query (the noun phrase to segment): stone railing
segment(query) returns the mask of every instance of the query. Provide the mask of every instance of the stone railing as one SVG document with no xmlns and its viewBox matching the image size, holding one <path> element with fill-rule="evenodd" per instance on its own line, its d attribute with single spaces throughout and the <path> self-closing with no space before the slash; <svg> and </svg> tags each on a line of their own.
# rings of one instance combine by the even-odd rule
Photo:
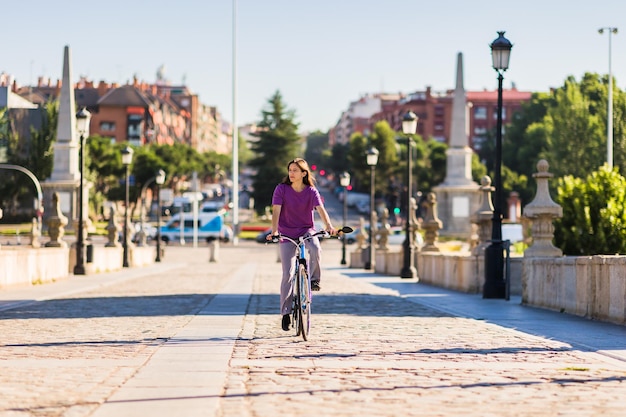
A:
<svg viewBox="0 0 626 417">
<path fill-rule="evenodd" d="M 523 215 L 531 225 L 532 240 L 523 255 L 512 253 L 510 265 L 510 294 L 521 295 L 521 304 L 549 309 L 594 319 L 626 325 L 626 277 L 623 272 L 626 267 L 626 256 L 584 256 L 580 257 L 562 256 L 562 252 L 552 244 L 554 233 L 553 221 L 562 215 L 562 208 L 552 200 L 549 193 L 548 180 L 553 175 L 548 172 L 549 165 L 544 159 L 537 164 L 538 171 L 534 176 L 537 182 L 537 193 L 533 201 L 524 207 Z M 415 255 L 419 281 L 434 285 L 470 293 L 481 293 L 484 283 L 484 249 L 487 245 L 493 210 L 491 203 L 491 181 L 486 177 L 481 181 L 482 205 L 473 217 L 477 232 L 473 237 L 474 248 L 464 252 L 428 251 L 418 250 Z M 376 251 L 376 272 L 399 277 L 403 261 L 403 250 Z M 436 224 L 436 199 L 431 199 L 428 208 L 434 216 L 429 222 L 431 226 Z M 430 230 L 428 247 L 438 247 L 436 230 Z M 353 253 L 351 257 L 351 267 L 360 267 L 360 253 Z"/>
<path fill-rule="evenodd" d="M 72 274 L 76 261 L 76 244 L 69 245 L 63 238 L 68 220 L 61 212 L 57 192 L 53 196 L 53 209 L 47 223 L 49 239 L 45 244 L 41 245 L 38 223 L 33 222 L 33 226 L 30 236 L 30 244 L 26 246 L 11 246 L 5 245 L 0 248 L 0 289 L 11 287 L 48 283 L 68 278 Z M 108 243 L 95 245 L 88 239 L 84 240 L 88 248 L 85 266 L 86 273 L 96 273 L 116 271 L 123 269 L 123 246 L 117 242 L 118 230 L 109 228 Z M 153 264 L 156 257 L 156 248 L 151 246 L 137 247 L 131 244 L 129 248 L 129 265 L 134 268 Z"/>
</svg>

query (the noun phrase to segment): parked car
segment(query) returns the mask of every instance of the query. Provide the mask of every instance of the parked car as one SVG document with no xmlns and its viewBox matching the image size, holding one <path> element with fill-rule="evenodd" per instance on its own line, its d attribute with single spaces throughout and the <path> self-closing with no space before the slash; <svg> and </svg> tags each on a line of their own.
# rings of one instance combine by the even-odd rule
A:
<svg viewBox="0 0 626 417">
<path fill-rule="evenodd" d="M 198 239 L 203 239 L 208 242 L 217 239 L 223 242 L 230 242 L 233 237 L 233 233 L 232 228 L 224 223 L 222 215 L 218 212 L 199 212 L 197 220 L 197 235 Z M 171 217 L 160 230 L 161 240 L 166 243 L 170 241 L 179 241 L 181 232 L 180 224 L 181 220 L 180 212 Z M 192 217 L 187 214 L 182 220 L 184 221 L 182 233 L 185 240 L 193 239 L 194 229 L 194 221 Z"/>
<path fill-rule="evenodd" d="M 146 242 L 149 242 L 156 237 L 157 227 L 147 222 L 143 222 L 143 228 L 146 238 Z M 131 234 L 131 239 L 133 243 L 139 243 L 139 234 L 142 226 L 140 222 L 138 222 L 133 224 L 133 230 L 131 230 L 132 236 Z"/>
</svg>

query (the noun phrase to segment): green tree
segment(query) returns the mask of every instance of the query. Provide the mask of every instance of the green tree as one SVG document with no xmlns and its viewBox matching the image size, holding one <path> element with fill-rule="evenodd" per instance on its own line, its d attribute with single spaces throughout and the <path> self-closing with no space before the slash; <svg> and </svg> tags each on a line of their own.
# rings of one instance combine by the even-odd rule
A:
<svg viewBox="0 0 626 417">
<path fill-rule="evenodd" d="M 378 162 L 375 169 L 376 179 L 375 189 L 377 194 L 382 194 L 386 192 L 389 185 L 388 180 L 396 173 L 398 165 L 398 160 L 397 143 L 398 133 L 393 130 L 386 121 L 382 121 L 375 124 L 370 135 L 370 144 L 379 150 Z M 367 186 L 369 191 L 370 176 L 367 176 Z M 366 163 L 366 158 L 364 154 L 361 159 Z"/>
<path fill-rule="evenodd" d="M 415 160 L 415 165 L 414 175 L 417 180 L 419 190 L 426 192 L 431 190 L 435 186 L 442 183 L 445 179 L 446 174 L 447 158 L 446 152 L 448 148 L 446 144 L 432 139 L 425 142 L 419 137 L 416 141 L 416 148 L 420 151 Z"/>
<path fill-rule="evenodd" d="M 259 214 L 264 213 L 266 207 L 270 206 L 274 188 L 286 175 L 288 162 L 302 154 L 303 141 L 298 134 L 298 125 L 295 121 L 295 112 L 287 108 L 279 91 L 276 91 L 272 97 L 268 100 L 266 108 L 262 112 L 262 119 L 258 124 L 259 128 L 258 141 L 252 144 L 252 149 L 256 155 L 250 160 L 249 165 L 256 170 L 253 180 L 253 189 L 252 196 L 255 201 L 255 211 Z"/>
<path fill-rule="evenodd" d="M 555 105 L 549 108 L 544 119 L 545 132 L 547 136 L 548 149 L 546 153 L 546 158 L 550 163 L 553 173 L 557 176 L 571 175 L 581 178 L 600 167 L 606 159 L 604 131 L 604 123 L 598 113 L 598 104 L 589 95 L 585 95 L 581 85 L 576 83 L 573 77 L 569 77 L 564 86 L 555 91 Z"/>
<path fill-rule="evenodd" d="M 487 175 L 487 169 L 485 165 L 481 162 L 479 157 L 477 153 L 473 153 L 471 163 L 472 179 L 480 184 L 480 182 L 485 175 Z"/>
<path fill-rule="evenodd" d="M 512 122 L 507 127 L 503 138 L 502 157 L 505 165 L 515 172 L 530 178 L 536 170 L 536 164 L 546 152 L 548 143 L 546 134 L 541 123 L 546 115 L 548 108 L 555 100 L 547 93 L 533 93 L 530 101 L 522 105 L 522 110 L 512 115 Z M 487 165 L 493 168 L 493 161 L 490 157 Z M 532 199 L 533 193 L 525 196 Z"/>
<path fill-rule="evenodd" d="M 329 162 L 331 155 L 329 147 L 329 138 L 327 133 L 324 133 L 318 130 L 309 134 L 306 139 L 306 149 L 304 157 L 309 164 L 315 164 L 327 170 L 330 170 L 330 164 Z"/>
<path fill-rule="evenodd" d="M 27 152 L 24 153 L 22 158 L 17 160 L 18 164 L 27 167 L 41 181 L 47 179 L 52 174 L 54 156 L 53 147 L 56 137 L 58 117 L 58 109 L 59 105 L 58 101 L 50 101 L 44 104 L 43 109 L 42 125 L 40 129 L 36 130 L 31 127 L 30 132 L 30 145 Z"/>
<path fill-rule="evenodd" d="M 350 139 L 347 158 L 350 167 L 352 168 L 351 173 L 351 182 L 355 191 L 365 192 L 369 192 L 369 186 L 370 182 L 369 177 L 370 173 L 370 169 L 366 162 L 366 152 L 371 147 L 369 139 L 360 133 L 354 133 Z"/>
<path fill-rule="evenodd" d="M 369 193 L 370 189 L 371 176 L 370 174 L 371 170 L 367 163 L 366 154 L 371 147 L 375 147 L 379 152 L 378 160 L 375 170 L 375 190 L 376 194 L 380 195 L 386 192 L 389 186 L 389 181 L 393 181 L 398 169 L 398 155 L 396 139 L 397 134 L 389 125 L 386 121 L 382 121 L 375 124 L 373 129 L 369 137 L 365 137 L 360 133 L 355 133 L 351 138 L 348 153 L 348 163 L 352 170 L 351 175 L 352 177 L 351 182 L 357 191 Z"/>
<path fill-rule="evenodd" d="M 41 182 L 51 175 L 53 162 L 53 147 L 56 137 L 56 130 L 58 115 L 58 101 L 53 101 L 45 104 L 39 113 L 41 117 L 41 127 L 37 130 L 30 125 L 28 137 L 23 137 L 11 129 L 11 122 L 8 117 L 8 112 L 4 113 L 4 117 L 0 117 L 4 121 L 0 123 L 0 145 L 4 144 L 5 162 L 23 167 L 31 171 Z M 37 195 L 32 182 L 26 175 L 12 171 L 1 170 L 0 174 L 3 179 L 0 189 L 0 195 L 2 195 L 2 203 L 8 210 L 5 214 L 10 214 L 13 209 L 18 207 L 18 198 L 24 199 L 21 205 L 32 208 L 31 200 Z"/>
<path fill-rule="evenodd" d="M 8 159 L 9 134 L 9 121 L 7 108 L 0 108 L 0 163 L 7 163 Z"/>
<path fill-rule="evenodd" d="M 329 166 L 329 169 L 337 175 L 345 171 L 351 173 L 352 169 L 348 157 L 350 147 L 349 143 L 347 144 L 336 143 L 331 150 L 331 155 L 328 162 Z"/>
<path fill-rule="evenodd" d="M 626 254 L 626 212 L 624 208 L 626 204 L 626 179 L 618 173 L 616 168 L 610 170 L 606 164 L 599 169 L 593 172 L 583 179 L 572 176 L 566 176 L 558 180 L 556 202 L 563 207 L 563 218 L 555 220 L 555 245 L 563 250 L 565 255 Z"/>
</svg>

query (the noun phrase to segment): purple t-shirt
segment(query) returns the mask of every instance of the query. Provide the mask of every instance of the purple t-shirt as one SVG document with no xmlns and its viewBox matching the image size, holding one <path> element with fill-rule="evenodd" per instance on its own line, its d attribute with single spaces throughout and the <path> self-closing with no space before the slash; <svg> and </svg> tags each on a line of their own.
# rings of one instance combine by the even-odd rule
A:
<svg viewBox="0 0 626 417">
<path fill-rule="evenodd" d="M 281 210 L 278 225 L 278 232 L 292 238 L 297 238 L 304 235 L 308 232 L 314 230 L 314 209 L 323 204 L 319 192 L 315 187 L 311 186 L 306 187 L 303 191 L 297 192 L 289 185 L 281 183 L 275 188 L 272 199 L 272 205 L 281 205 Z"/>
</svg>

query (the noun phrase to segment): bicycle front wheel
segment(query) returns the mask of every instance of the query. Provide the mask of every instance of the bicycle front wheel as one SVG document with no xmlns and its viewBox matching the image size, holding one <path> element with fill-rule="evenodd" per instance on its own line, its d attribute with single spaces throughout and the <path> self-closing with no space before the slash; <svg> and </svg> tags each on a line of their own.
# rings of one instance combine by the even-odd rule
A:
<svg viewBox="0 0 626 417">
<path fill-rule="evenodd" d="M 307 340 L 309 335 L 311 315 L 311 298 L 310 283 L 306 266 L 304 265 L 299 265 L 297 279 L 297 295 L 299 302 L 299 312 L 297 321 L 298 333 L 302 335 L 303 340 Z"/>
</svg>

